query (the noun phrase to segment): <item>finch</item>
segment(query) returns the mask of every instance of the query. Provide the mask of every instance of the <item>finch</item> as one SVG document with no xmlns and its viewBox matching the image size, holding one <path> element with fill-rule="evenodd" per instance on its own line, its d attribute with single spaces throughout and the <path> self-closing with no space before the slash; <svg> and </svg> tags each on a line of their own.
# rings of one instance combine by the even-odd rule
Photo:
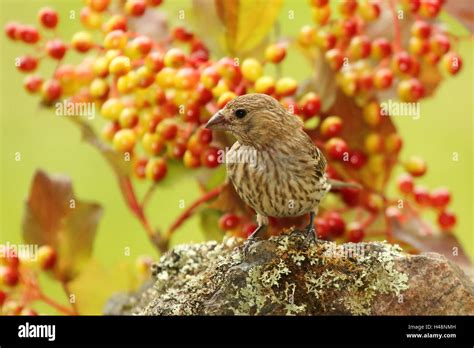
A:
<svg viewBox="0 0 474 348">
<path fill-rule="evenodd" d="M 226 164 L 227 174 L 240 198 L 256 212 L 258 228 L 249 236 L 249 242 L 255 239 L 269 221 L 268 217 L 295 217 L 310 213 L 310 222 L 306 229 L 308 236 L 315 240 L 314 218 L 321 201 L 331 188 L 331 183 L 325 174 L 327 162 L 323 154 L 314 144 L 312 140 L 303 130 L 303 125 L 301 120 L 288 112 L 277 100 L 268 95 L 255 93 L 239 96 L 231 101 L 208 121 L 206 128 L 228 132 L 237 139 L 226 156 Z"/>
</svg>

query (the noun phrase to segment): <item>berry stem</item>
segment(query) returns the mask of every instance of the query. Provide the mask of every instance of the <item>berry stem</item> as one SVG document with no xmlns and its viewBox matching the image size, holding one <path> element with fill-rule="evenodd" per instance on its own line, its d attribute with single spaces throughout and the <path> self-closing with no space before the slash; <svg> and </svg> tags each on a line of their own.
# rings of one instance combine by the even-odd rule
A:
<svg viewBox="0 0 474 348">
<path fill-rule="evenodd" d="M 162 253 L 166 252 L 168 250 L 169 240 L 168 238 L 163 238 L 158 231 L 154 231 L 149 222 L 144 212 L 144 206 L 139 203 L 136 196 L 134 188 L 129 176 L 120 177 L 119 181 L 121 190 L 126 202 L 134 215 L 136 216 L 144 228 L 150 240 L 155 247 Z M 147 200 L 149 199 L 145 197 Z"/>
<path fill-rule="evenodd" d="M 223 185 L 220 185 L 211 190 L 207 192 L 195 201 L 181 214 L 178 217 L 175 221 L 169 228 L 166 233 L 166 239 L 169 239 L 175 230 L 181 226 L 186 220 L 194 214 L 196 208 L 202 204 L 207 202 L 215 198 L 221 193 L 223 189 Z"/>
<path fill-rule="evenodd" d="M 394 0 L 388 0 L 388 2 L 392 16 L 394 27 L 394 51 L 397 52 L 401 50 L 401 34 L 400 27 L 394 2 L 392 1 Z"/>
<path fill-rule="evenodd" d="M 66 315 L 78 315 L 78 313 L 74 310 L 72 310 L 63 305 L 60 304 L 56 302 L 52 299 L 42 293 L 40 293 L 38 299 L 42 301 L 57 310 L 57 311 Z"/>
</svg>

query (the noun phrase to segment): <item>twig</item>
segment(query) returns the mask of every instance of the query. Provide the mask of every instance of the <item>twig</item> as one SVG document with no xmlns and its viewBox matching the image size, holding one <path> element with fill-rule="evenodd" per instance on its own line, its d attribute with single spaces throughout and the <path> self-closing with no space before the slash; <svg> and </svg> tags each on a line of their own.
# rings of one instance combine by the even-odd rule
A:
<svg viewBox="0 0 474 348">
<path fill-rule="evenodd" d="M 392 15 L 394 27 L 394 36 L 395 34 L 394 43 L 394 48 L 396 52 L 400 51 L 401 49 L 401 36 L 400 27 L 395 7 L 393 0 L 388 0 L 388 2 Z"/>
<path fill-rule="evenodd" d="M 188 218 L 194 214 L 196 208 L 202 204 L 209 201 L 216 197 L 221 193 L 223 189 L 223 185 L 221 185 L 209 191 L 199 198 L 194 202 L 180 215 L 178 217 L 175 221 L 169 228 L 166 233 L 165 238 L 169 240 L 174 231 L 184 223 Z"/>
</svg>

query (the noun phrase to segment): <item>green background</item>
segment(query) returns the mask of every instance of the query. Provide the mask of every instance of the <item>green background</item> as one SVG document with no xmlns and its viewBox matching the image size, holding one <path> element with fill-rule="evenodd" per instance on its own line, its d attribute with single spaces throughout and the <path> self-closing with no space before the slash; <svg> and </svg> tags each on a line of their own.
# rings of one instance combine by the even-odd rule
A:
<svg viewBox="0 0 474 348">
<path fill-rule="evenodd" d="M 0 82 L 1 139 L 0 186 L 0 242 L 21 243 L 21 221 L 24 203 L 35 170 L 40 168 L 50 173 L 64 173 L 72 178 L 76 196 L 80 199 L 99 202 L 105 209 L 94 246 L 94 267 L 99 267 L 105 276 L 113 277 L 117 265 L 127 260 L 133 262 L 136 256 L 143 254 L 156 255 L 141 227 L 126 208 L 111 170 L 96 150 L 81 142 L 79 131 L 71 123 L 53 116 L 52 111 L 40 108 L 35 97 L 29 96 L 22 87 L 23 74 L 18 73 L 14 65 L 15 57 L 28 52 L 30 48 L 22 44 L 8 41 L 2 33 L 0 40 L 1 47 Z M 473 70 L 472 63 L 473 45 L 470 39 L 460 41 L 458 50 L 464 61 L 463 71 L 458 76 L 444 80 L 434 97 L 421 102 L 421 118 L 416 121 L 409 118 L 394 118 L 404 141 L 401 159 L 415 153 L 425 158 L 429 166 L 428 173 L 421 181 L 431 188 L 442 186 L 450 187 L 454 198 L 452 207 L 458 216 L 458 225 L 455 232 L 472 259 L 474 258 L 472 186 L 473 116 Z M 78 14 L 83 2 L 70 0 L 1 0 L 0 21 L 2 25 L 11 20 L 35 24 L 38 10 L 45 5 L 54 7 L 61 13 L 60 33 L 65 41 L 81 28 Z M 154 224 L 166 228 L 181 211 L 179 201 L 183 198 L 187 204 L 198 196 L 198 189 L 192 177 L 188 175 L 166 184 L 157 190 L 147 212 Z M 295 36 L 302 25 L 312 23 L 306 0 L 286 2 L 280 16 L 282 35 Z M 299 54 L 291 51 L 284 64 L 283 73 L 302 79 L 309 75 L 310 68 Z M 197 219 L 192 217 L 173 237 L 173 244 L 184 242 L 203 240 Z M 171 19 L 177 18 L 177 11 L 189 8 L 190 1 L 166 1 L 161 9 L 168 13 Z M 43 276 L 41 280 L 46 292 L 61 302 L 65 301 L 64 294 L 56 283 Z M 455 21 L 444 15 L 450 30 L 459 35 L 467 36 L 467 31 Z M 52 63 L 42 62 L 40 70 L 42 76 L 49 76 L 54 68 Z M 110 290 L 104 290 L 97 298 L 95 313 L 100 313 L 100 302 L 110 294 Z M 133 281 L 126 279 L 116 284 L 117 289 L 128 289 Z M 76 20 L 66 19 L 71 10 L 76 10 Z M 454 163 L 451 159 L 453 152 L 459 152 L 459 161 Z M 67 59 L 78 61 L 78 55 L 68 53 Z M 21 152 L 22 161 L 14 161 L 15 152 Z M 295 20 L 288 20 L 288 10 L 294 11 Z M 124 248 L 130 248 L 130 257 L 124 255 Z M 53 313 L 47 307 L 37 306 L 41 310 Z M 143 193 L 147 185 L 141 185 L 138 190 Z"/>
</svg>

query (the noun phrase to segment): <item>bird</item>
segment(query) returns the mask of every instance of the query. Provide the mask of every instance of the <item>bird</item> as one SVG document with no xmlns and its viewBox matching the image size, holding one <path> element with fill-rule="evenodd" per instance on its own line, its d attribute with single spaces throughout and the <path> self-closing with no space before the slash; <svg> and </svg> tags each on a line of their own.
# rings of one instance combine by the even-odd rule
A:
<svg viewBox="0 0 474 348">
<path fill-rule="evenodd" d="M 295 217 L 310 214 L 309 223 L 305 229 L 306 236 L 316 242 L 317 236 L 314 225 L 314 220 L 321 202 L 334 183 L 340 187 L 351 186 L 350 183 L 332 182 L 326 175 L 327 161 L 322 152 L 303 129 L 303 124 L 300 118 L 288 112 L 278 100 L 266 94 L 252 93 L 235 97 L 209 119 L 205 127 L 214 131 L 222 131 L 232 134 L 236 140 L 226 155 L 226 167 L 227 175 L 241 199 L 256 212 L 257 227 L 249 236 L 244 251 L 254 241 L 269 223 L 269 217 Z"/>
</svg>

